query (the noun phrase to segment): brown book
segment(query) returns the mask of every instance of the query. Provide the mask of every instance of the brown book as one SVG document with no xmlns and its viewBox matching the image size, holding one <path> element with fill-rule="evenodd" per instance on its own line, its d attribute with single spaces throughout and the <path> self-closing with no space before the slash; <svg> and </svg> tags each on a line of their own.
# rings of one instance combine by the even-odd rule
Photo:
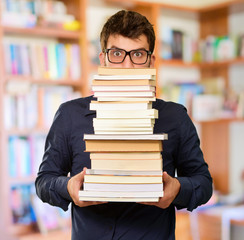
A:
<svg viewBox="0 0 244 240">
<path fill-rule="evenodd" d="M 148 152 L 157 151 L 161 152 L 163 149 L 163 145 L 161 140 L 85 140 L 86 146 L 86 151 L 89 152 L 143 152 Z"/>
<path fill-rule="evenodd" d="M 156 86 L 156 82 L 155 80 L 145 79 L 140 79 L 136 80 L 122 80 L 124 81 L 118 80 L 113 80 L 115 81 L 107 80 L 93 80 L 92 83 L 93 86 Z"/>
<path fill-rule="evenodd" d="M 103 67 L 98 67 L 98 74 L 101 75 L 156 75 L 156 69 L 154 68 L 121 68 Z"/>
</svg>

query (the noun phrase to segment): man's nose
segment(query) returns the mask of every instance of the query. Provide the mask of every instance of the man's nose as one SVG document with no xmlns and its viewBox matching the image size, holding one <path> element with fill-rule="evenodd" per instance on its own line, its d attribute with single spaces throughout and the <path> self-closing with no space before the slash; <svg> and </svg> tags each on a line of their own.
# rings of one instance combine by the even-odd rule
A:
<svg viewBox="0 0 244 240">
<path fill-rule="evenodd" d="M 129 55 L 127 55 L 124 60 L 123 63 L 123 67 L 126 68 L 133 68 L 134 66 L 131 60 Z"/>
</svg>

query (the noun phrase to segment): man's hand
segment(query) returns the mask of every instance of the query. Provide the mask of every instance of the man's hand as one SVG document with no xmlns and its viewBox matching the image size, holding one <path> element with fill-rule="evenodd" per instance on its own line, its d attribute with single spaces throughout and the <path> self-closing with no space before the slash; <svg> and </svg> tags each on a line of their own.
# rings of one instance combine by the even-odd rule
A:
<svg viewBox="0 0 244 240">
<path fill-rule="evenodd" d="M 72 177 L 70 179 L 68 182 L 67 187 L 67 189 L 75 205 L 80 206 L 78 207 L 83 207 L 100 204 L 104 203 L 105 202 L 87 201 L 80 201 L 79 198 L 78 194 L 79 190 L 81 190 L 83 186 L 85 171 L 86 173 L 86 168 L 83 168 L 83 171 Z"/>
<path fill-rule="evenodd" d="M 165 208 L 169 207 L 179 192 L 180 190 L 180 182 L 175 178 L 174 178 L 167 174 L 167 172 L 163 172 L 163 176 L 164 192 L 164 196 L 160 198 L 158 202 L 144 202 L 143 204 L 149 205 L 153 205 L 164 209 Z"/>
</svg>

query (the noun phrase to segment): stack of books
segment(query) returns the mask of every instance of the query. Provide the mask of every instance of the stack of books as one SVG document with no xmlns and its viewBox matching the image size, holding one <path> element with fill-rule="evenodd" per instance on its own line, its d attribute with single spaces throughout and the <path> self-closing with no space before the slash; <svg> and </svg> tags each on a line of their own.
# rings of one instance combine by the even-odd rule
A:
<svg viewBox="0 0 244 240">
<path fill-rule="evenodd" d="M 92 89 L 97 100 L 90 103 L 90 109 L 96 111 L 96 117 L 93 122 L 95 134 L 85 134 L 84 138 L 86 145 L 86 151 L 90 152 L 91 164 L 91 169 L 87 169 L 84 179 L 83 189 L 79 191 L 79 199 L 82 201 L 125 202 L 157 202 L 163 195 L 162 168 L 162 162 L 163 140 L 167 140 L 167 134 L 153 134 L 153 129 L 155 120 L 158 116 L 157 110 L 152 108 L 152 102 L 156 100 L 155 95 L 155 86 L 156 70 L 148 68 L 130 69 L 99 67 L 98 71 L 98 75 L 94 76 Z"/>
</svg>

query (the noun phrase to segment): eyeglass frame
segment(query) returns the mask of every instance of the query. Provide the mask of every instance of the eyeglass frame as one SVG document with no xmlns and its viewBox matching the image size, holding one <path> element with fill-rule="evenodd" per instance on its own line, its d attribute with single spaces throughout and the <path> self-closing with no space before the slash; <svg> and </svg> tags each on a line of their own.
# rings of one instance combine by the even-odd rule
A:
<svg viewBox="0 0 244 240">
<path fill-rule="evenodd" d="M 110 49 L 105 49 L 104 51 L 105 55 L 106 53 L 108 57 L 108 61 L 111 63 L 115 64 L 119 64 L 123 63 L 127 55 L 129 55 L 130 59 L 133 64 L 140 65 L 146 64 L 148 60 L 148 56 L 149 57 L 151 58 L 152 52 L 148 50 L 144 49 L 134 49 L 130 51 L 127 51 L 123 49 L 117 48 L 108 48 Z M 144 63 L 134 63 L 134 61 L 133 61 L 131 56 L 130 53 L 134 51 L 135 51 L 139 50 L 137 51 L 142 50 L 146 52 L 147 53 L 147 57 Z M 125 55 L 122 61 L 120 62 L 113 62 L 109 59 L 109 55 L 108 54 L 110 50 L 121 50 L 125 52 Z"/>
</svg>

